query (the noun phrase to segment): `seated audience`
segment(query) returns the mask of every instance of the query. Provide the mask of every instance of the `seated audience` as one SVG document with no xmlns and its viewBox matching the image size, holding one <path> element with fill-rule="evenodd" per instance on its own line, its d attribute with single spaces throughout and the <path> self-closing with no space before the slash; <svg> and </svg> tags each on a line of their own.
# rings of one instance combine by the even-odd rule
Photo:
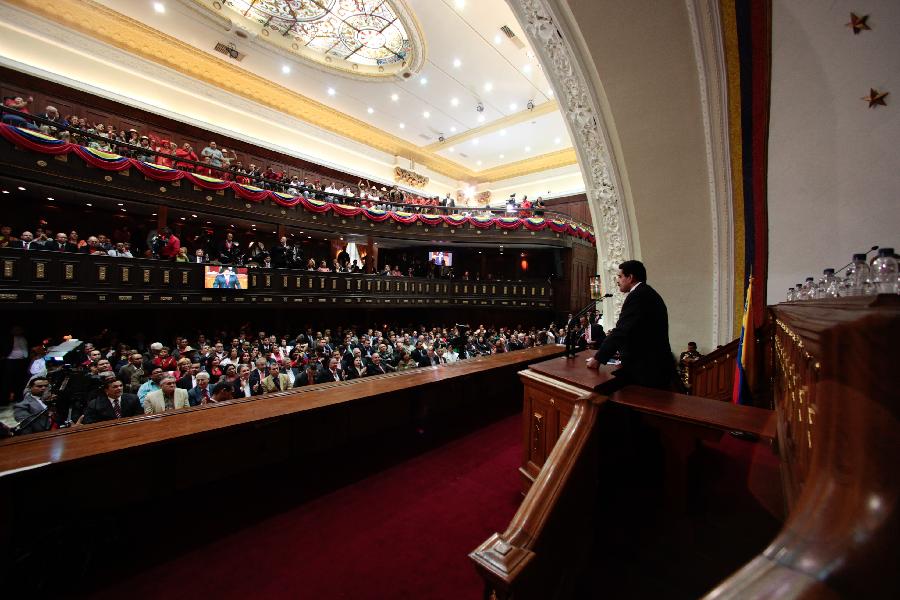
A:
<svg viewBox="0 0 900 600">
<path fill-rule="evenodd" d="M 176 378 L 170 375 L 166 375 L 160 381 L 160 389 L 149 393 L 144 399 L 143 405 L 144 413 L 148 415 L 155 414 L 160 414 L 164 412 L 190 407 L 188 392 L 182 389 L 176 387 Z"/>
<path fill-rule="evenodd" d="M 86 407 L 82 423 L 87 424 L 145 414 L 135 394 L 123 394 L 124 387 L 121 381 L 115 378 L 108 378 L 103 385 L 101 393 L 90 400 Z"/>
</svg>

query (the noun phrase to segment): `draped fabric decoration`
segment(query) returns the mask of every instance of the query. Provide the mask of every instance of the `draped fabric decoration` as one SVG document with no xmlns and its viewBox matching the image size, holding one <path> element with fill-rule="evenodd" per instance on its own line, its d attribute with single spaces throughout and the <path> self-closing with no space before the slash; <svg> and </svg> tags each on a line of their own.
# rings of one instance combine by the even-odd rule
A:
<svg viewBox="0 0 900 600">
<path fill-rule="evenodd" d="M 422 214 L 399 211 L 385 211 L 373 208 L 331 203 L 299 196 L 295 196 L 254 186 L 197 174 L 93 149 L 56 139 L 37 132 L 4 124 L 0 126 L 0 136 L 16 146 L 45 154 L 58 155 L 74 153 L 90 166 L 107 171 L 120 171 L 133 167 L 150 180 L 169 182 L 185 179 L 201 189 L 218 191 L 231 189 L 237 197 L 257 204 L 269 199 L 281 207 L 301 206 L 306 211 L 319 214 L 331 212 L 342 217 L 361 217 L 373 222 L 384 222 L 390 219 L 402 225 L 413 225 L 418 222 L 431 227 L 436 227 L 445 224 L 452 227 L 468 225 L 481 229 L 515 230 L 523 227 L 530 231 L 540 231 L 549 227 L 555 233 L 566 234 L 595 243 L 593 232 L 578 225 L 566 222 L 538 217 L 503 217 L 427 214 Z"/>
</svg>

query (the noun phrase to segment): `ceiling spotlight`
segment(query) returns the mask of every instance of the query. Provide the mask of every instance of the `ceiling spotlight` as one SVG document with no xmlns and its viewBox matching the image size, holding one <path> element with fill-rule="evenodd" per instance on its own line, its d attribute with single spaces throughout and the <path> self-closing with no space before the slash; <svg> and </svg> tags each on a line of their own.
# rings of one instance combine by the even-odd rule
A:
<svg viewBox="0 0 900 600">
<path fill-rule="evenodd" d="M 333 96 L 336 94 L 336 90 L 333 88 L 329 87 L 327 90 L 328 95 Z"/>
<path fill-rule="evenodd" d="M 438 141 L 441 143 L 445 142 L 445 137 L 442 135 L 441 134 L 438 138 Z"/>
<path fill-rule="evenodd" d="M 502 43 L 502 37 L 500 34 L 496 34 L 493 39 L 494 44 L 497 45 L 498 45 Z"/>
<path fill-rule="evenodd" d="M 527 146 L 524 148 L 525 152 L 529 152 L 531 151 L 531 147 L 529 146 Z"/>
<path fill-rule="evenodd" d="M 192 214 L 191 217 L 193 218 L 197 218 L 197 215 L 196 214 Z"/>
<path fill-rule="evenodd" d="M 562 140 L 558 137 L 557 136 L 554 140 L 554 144 L 559 144 L 561 141 Z"/>
<path fill-rule="evenodd" d="M 162 14 L 166 11 L 165 5 L 161 2 L 154 2 L 153 5 L 155 12 Z"/>
<path fill-rule="evenodd" d="M 399 126 L 401 129 L 405 129 L 405 124 L 401 122 L 399 125 Z"/>
<path fill-rule="evenodd" d="M 473 140 L 472 138 L 472 144 L 474 145 L 478 145 L 480 142 L 478 138 L 474 138 Z"/>
<path fill-rule="evenodd" d="M 455 107 L 459 105 L 459 101 L 458 98 L 455 97 L 450 100 L 451 105 Z"/>
<path fill-rule="evenodd" d="M 423 117 L 427 119 L 431 116 L 429 111 L 424 111 L 423 113 Z"/>
<path fill-rule="evenodd" d="M 20 187 L 19 185 L 17 189 L 21 191 L 26 191 L 26 188 L 21 186 Z"/>
<path fill-rule="evenodd" d="M 291 70 L 290 66 L 286 65 L 283 65 L 281 69 L 283 74 L 288 74 L 292 71 Z"/>
<path fill-rule="evenodd" d="M 465 8 L 465 0 L 455 0 L 455 5 L 457 9 L 461 10 Z"/>
<path fill-rule="evenodd" d="M 522 71 L 527 74 L 531 72 L 532 66 L 531 68 L 531 64 L 526 64 L 522 67 Z"/>
<path fill-rule="evenodd" d="M 481 166 L 482 165 L 482 161 L 480 160 L 479 159 L 476 163 L 477 166 Z"/>
<path fill-rule="evenodd" d="M 499 157 L 501 159 L 503 159 L 505 157 L 504 154 L 500 154 Z"/>
<path fill-rule="evenodd" d="M 367 110 L 368 114 L 372 114 L 374 113 L 374 109 L 372 107 L 368 107 Z"/>
<path fill-rule="evenodd" d="M 492 91 L 493 87 L 493 86 L 492 82 L 486 82 L 484 85 L 484 89 L 487 93 L 488 92 Z"/>
<path fill-rule="evenodd" d="M 7 190 L 2 190 L 2 194 L 8 194 L 11 193 Z"/>
<path fill-rule="evenodd" d="M 461 60 L 457 58 L 453 60 L 453 65 L 456 69 L 457 68 L 461 67 Z"/>
<path fill-rule="evenodd" d="M 47 200 L 50 201 L 54 201 L 54 198 L 52 197 L 47 197 Z"/>
<path fill-rule="evenodd" d="M 399 98 L 398 94 L 394 93 L 392 94 L 391 95 L 391 100 L 396 102 Z"/>
<path fill-rule="evenodd" d="M 186 218 L 184 217 L 180 217 L 181 220 L 186 220 Z"/>
<path fill-rule="evenodd" d="M 554 92 L 552 89 L 548 89 L 547 92 L 547 96 L 552 98 L 554 96 Z"/>
<path fill-rule="evenodd" d="M 452 153 L 455 152 L 455 147 L 451 147 L 447 150 Z"/>
<path fill-rule="evenodd" d="M 92 207 L 93 205 L 90 203 L 86 203 L 87 208 L 88 207 Z"/>
<path fill-rule="evenodd" d="M 128 211 L 124 208 L 119 209 L 123 212 L 127 212 Z"/>
<path fill-rule="evenodd" d="M 511 103 L 509 106 L 510 111 L 516 111 L 518 107 L 516 103 Z"/>
<path fill-rule="evenodd" d="M 503 130 L 500 130 L 499 135 L 504 136 L 505 136 L 507 132 L 505 129 L 501 129 Z"/>
<path fill-rule="evenodd" d="M 485 108 L 483 104 L 484 103 L 478 102 L 475 108 L 476 112 L 480 112 L 479 113 L 483 112 Z M 24 188 L 19 188 L 22 189 Z"/>
<path fill-rule="evenodd" d="M 526 105 L 527 110 L 531 111 L 534 110 L 535 106 L 534 102 L 533 100 L 529 100 Z"/>
<path fill-rule="evenodd" d="M 419 79 L 420 86 L 421 85 L 426 85 L 428 81 L 427 78 L 423 77 Z"/>
<path fill-rule="evenodd" d="M 451 126 L 450 129 L 451 132 L 455 132 L 457 131 L 457 127 L 455 126 Z"/>
<path fill-rule="evenodd" d="M 125 206 L 123 205 L 125 204 L 121 203 L 116 204 L 121 207 L 121 206 Z"/>
<path fill-rule="evenodd" d="M 485 121 L 485 116 L 483 115 L 479 115 L 477 119 L 478 122 L 481 123 Z"/>
</svg>

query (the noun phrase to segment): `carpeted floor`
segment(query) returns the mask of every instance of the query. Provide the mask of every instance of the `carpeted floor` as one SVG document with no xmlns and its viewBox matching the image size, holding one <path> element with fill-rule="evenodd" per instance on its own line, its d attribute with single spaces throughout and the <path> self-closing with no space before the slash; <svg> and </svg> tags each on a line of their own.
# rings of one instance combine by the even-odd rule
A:
<svg viewBox="0 0 900 600">
<path fill-rule="evenodd" d="M 521 416 L 512 416 L 320 497 L 273 512 L 258 494 L 253 499 L 268 516 L 242 525 L 253 506 L 234 507 L 241 516 L 232 521 L 220 506 L 204 517 L 204 507 L 163 507 L 165 511 L 192 510 L 198 519 L 220 519 L 197 528 L 210 536 L 194 544 L 173 540 L 172 547 L 184 549 L 165 557 L 166 544 L 150 539 L 146 549 L 134 551 L 131 573 L 86 593 L 93 598 L 218 598 L 403 599 L 444 599 L 479 598 L 483 589 L 467 554 L 493 532 L 505 529 L 521 500 L 517 468 L 521 459 Z M 303 478 L 303 472 L 284 475 Z"/>
</svg>

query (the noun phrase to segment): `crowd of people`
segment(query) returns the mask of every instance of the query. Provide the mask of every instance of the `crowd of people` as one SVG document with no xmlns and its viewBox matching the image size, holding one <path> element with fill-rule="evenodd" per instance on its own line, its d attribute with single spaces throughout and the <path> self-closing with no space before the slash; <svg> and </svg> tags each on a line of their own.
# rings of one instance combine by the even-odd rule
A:
<svg viewBox="0 0 900 600">
<path fill-rule="evenodd" d="M 202 149 L 195 149 L 189 142 L 179 143 L 158 136 L 151 132 L 143 134 L 136 129 L 117 129 L 114 125 L 90 121 L 77 115 L 61 115 L 56 107 L 49 105 L 35 118 L 29 118 L 33 97 L 4 97 L 3 106 L 23 114 L 5 112 L 2 117 L 4 123 L 36 130 L 50 136 L 93 149 L 206 176 L 255 186 L 287 194 L 384 210 L 399 210 L 416 213 L 440 212 L 484 213 L 490 215 L 490 209 L 475 209 L 463 206 L 457 211 L 457 202 L 448 192 L 445 197 L 423 195 L 400 189 L 397 185 L 380 184 L 359 180 L 356 186 L 319 177 L 303 177 L 269 165 L 264 168 L 255 164 L 244 164 L 235 152 L 212 141 Z M 533 203 L 526 197 L 517 200 L 513 193 L 505 204 L 506 213 L 525 217 L 543 214 L 544 201 L 540 197 Z"/>
<path fill-rule="evenodd" d="M 31 348 L 27 360 L 19 357 L 29 349 L 21 328 L 12 329 L 12 353 L 5 358 L 3 403 L 15 401 L 14 417 L 19 424 L 17 434 L 39 432 L 69 425 L 85 424 L 143 414 L 153 414 L 237 398 L 256 396 L 313 384 L 355 379 L 425 367 L 438 367 L 462 360 L 556 343 L 557 335 L 550 329 L 497 327 L 480 325 L 474 328 L 458 324 L 453 326 L 425 327 L 338 328 L 316 331 L 308 327 L 298 335 L 251 334 L 248 329 L 231 335 L 224 332 L 213 335 L 198 334 L 192 339 L 179 335 L 169 345 L 157 341 L 144 346 L 143 341 L 121 342 L 109 330 L 67 355 L 64 362 L 46 360 L 51 340 Z M 19 374 L 9 367 L 12 357 L 18 358 Z"/>
</svg>

